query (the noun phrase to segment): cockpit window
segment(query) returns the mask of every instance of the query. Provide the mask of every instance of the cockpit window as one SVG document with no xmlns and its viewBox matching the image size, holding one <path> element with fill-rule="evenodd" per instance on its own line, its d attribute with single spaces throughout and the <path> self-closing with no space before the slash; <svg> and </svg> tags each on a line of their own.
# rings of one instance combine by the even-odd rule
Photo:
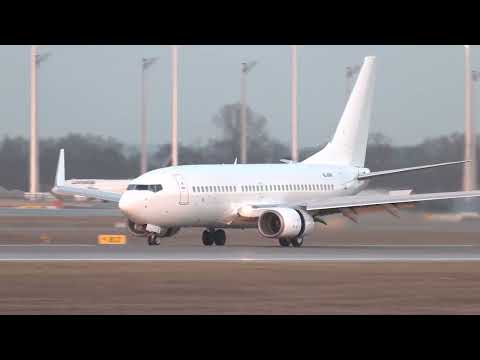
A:
<svg viewBox="0 0 480 360">
<path fill-rule="evenodd" d="M 164 190 L 163 189 L 162 185 L 144 185 L 134 184 L 130 184 L 129 186 L 128 184 L 127 190 L 134 190 L 158 192 L 162 190 Z"/>
</svg>

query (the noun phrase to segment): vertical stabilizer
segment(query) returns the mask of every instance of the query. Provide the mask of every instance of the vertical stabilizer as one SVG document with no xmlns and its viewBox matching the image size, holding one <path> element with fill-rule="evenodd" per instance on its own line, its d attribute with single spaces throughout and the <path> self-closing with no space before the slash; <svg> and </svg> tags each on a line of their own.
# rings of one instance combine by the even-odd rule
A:
<svg viewBox="0 0 480 360">
<path fill-rule="evenodd" d="M 325 164 L 348 165 L 360 167 L 364 166 L 371 117 L 375 78 L 376 58 L 372 56 L 366 57 L 358 77 L 333 138 L 324 149 L 303 161 L 303 163 L 312 164 Z"/>
<path fill-rule="evenodd" d="M 57 170 L 55 180 L 55 186 L 64 186 L 65 184 L 65 166 L 64 153 L 64 149 L 61 149 L 59 155 L 58 163 L 57 166 Z"/>
</svg>

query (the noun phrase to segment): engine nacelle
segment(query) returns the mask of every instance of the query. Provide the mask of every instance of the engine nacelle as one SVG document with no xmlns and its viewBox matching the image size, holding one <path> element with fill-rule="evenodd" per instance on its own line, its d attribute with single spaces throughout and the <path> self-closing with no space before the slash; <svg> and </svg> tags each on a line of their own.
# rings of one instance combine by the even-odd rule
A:
<svg viewBox="0 0 480 360">
<path fill-rule="evenodd" d="M 258 228 L 261 235 L 268 238 L 288 239 L 302 237 L 311 234 L 314 230 L 315 224 L 314 220 L 310 214 L 303 210 L 290 208 L 278 208 L 272 209 L 263 212 L 258 221 Z"/>
<path fill-rule="evenodd" d="M 130 233 L 131 234 L 136 237 L 144 237 L 148 235 L 148 233 L 146 229 L 147 224 L 143 225 L 137 224 L 130 220 L 127 220 L 127 227 Z"/>
</svg>

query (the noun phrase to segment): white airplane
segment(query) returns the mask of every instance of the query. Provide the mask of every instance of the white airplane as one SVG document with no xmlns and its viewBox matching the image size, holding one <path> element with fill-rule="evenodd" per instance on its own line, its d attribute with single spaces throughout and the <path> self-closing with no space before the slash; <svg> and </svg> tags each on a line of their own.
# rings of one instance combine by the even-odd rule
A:
<svg viewBox="0 0 480 360">
<path fill-rule="evenodd" d="M 64 181 L 66 186 L 104 191 L 111 192 L 122 193 L 126 190 L 132 179 L 72 179 Z M 90 198 L 84 196 L 78 195 L 63 195 L 52 190 L 51 193 L 55 198 L 66 201 L 69 200 L 90 200 Z"/>
<path fill-rule="evenodd" d="M 402 205 L 434 200 L 480 197 L 480 191 L 419 194 L 412 195 L 401 191 L 374 195 L 356 195 L 366 187 L 369 180 L 376 177 L 462 163 L 462 161 L 375 172 L 364 167 L 375 79 L 375 57 L 366 57 L 333 139 L 319 152 L 298 163 L 274 164 L 187 165 L 170 167 L 151 171 L 133 180 L 123 194 L 70 187 L 65 182 L 64 153 L 61 149 L 54 191 L 58 193 L 80 195 L 115 202 L 127 219 L 129 231 L 134 235 L 148 237 L 148 245 L 159 245 L 161 238 L 173 236 L 183 227 L 205 228 L 201 239 L 204 245 L 224 245 L 226 240 L 225 228 L 256 228 L 263 237 L 278 239 L 280 246 L 302 247 L 304 237 L 313 233 L 316 222 L 325 223 L 325 216 L 340 213 L 354 220 L 358 210 L 365 208 L 380 208 L 392 214 Z"/>
</svg>

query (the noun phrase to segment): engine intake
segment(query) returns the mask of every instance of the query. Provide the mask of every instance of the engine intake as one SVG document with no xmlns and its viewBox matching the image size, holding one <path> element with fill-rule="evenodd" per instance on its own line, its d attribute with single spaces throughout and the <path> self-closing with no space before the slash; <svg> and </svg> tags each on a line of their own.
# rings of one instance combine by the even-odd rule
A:
<svg viewBox="0 0 480 360">
<path fill-rule="evenodd" d="M 314 220 L 310 214 L 303 210 L 288 208 L 278 208 L 264 211 L 258 221 L 258 228 L 261 235 L 268 238 L 283 238 L 288 239 L 302 237 L 313 232 L 315 224 Z"/>
</svg>

